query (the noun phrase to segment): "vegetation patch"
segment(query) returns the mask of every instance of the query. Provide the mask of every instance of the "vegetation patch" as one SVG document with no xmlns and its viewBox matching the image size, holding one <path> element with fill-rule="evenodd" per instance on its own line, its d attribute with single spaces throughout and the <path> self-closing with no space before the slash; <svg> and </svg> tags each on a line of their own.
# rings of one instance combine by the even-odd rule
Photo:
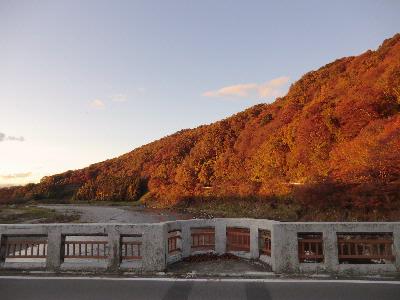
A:
<svg viewBox="0 0 400 300">
<path fill-rule="evenodd" d="M 0 209 L 0 223 L 7 224 L 30 223 L 69 223 L 79 221 L 80 216 L 77 214 L 68 214 L 58 213 L 54 210 L 45 208 L 30 206 L 2 206 Z"/>
</svg>

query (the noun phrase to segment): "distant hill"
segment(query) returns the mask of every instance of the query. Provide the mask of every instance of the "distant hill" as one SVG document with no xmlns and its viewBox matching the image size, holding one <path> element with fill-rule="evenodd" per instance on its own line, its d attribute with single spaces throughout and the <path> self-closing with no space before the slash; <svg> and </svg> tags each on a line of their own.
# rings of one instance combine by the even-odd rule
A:
<svg viewBox="0 0 400 300">
<path fill-rule="evenodd" d="M 86 168 L 43 178 L 40 183 L 0 190 L 0 201 L 5 202 L 47 198 L 71 198 L 79 200 L 141 200 L 153 206 L 168 207 L 176 205 L 218 210 L 224 205 L 236 205 L 237 214 L 288 219 L 400 219 L 400 33 L 382 43 L 377 51 L 368 51 L 358 56 L 341 58 L 305 75 L 292 86 L 286 96 L 278 99 L 272 104 L 259 104 L 219 122 L 181 131 L 133 150 L 119 157 L 91 165 Z"/>
</svg>

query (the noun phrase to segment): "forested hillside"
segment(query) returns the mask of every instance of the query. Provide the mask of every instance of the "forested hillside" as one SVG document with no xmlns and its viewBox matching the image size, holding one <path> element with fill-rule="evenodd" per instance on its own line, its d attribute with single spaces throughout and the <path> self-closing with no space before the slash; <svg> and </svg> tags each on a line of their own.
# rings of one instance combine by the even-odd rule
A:
<svg viewBox="0 0 400 300">
<path fill-rule="evenodd" d="M 368 51 L 358 56 L 341 58 L 317 70 L 307 73 L 291 87 L 287 95 L 270 104 L 259 104 L 219 122 L 181 131 L 136 149 L 122 156 L 92 165 L 86 168 L 43 178 L 39 184 L 0 189 L 1 203 L 33 199 L 68 197 L 79 200 L 124 200 L 135 201 L 139 199 L 151 206 L 170 207 L 177 205 L 218 211 L 233 206 L 232 215 L 238 214 L 285 219 L 400 219 L 400 33 L 385 42 L 375 51 Z"/>
</svg>

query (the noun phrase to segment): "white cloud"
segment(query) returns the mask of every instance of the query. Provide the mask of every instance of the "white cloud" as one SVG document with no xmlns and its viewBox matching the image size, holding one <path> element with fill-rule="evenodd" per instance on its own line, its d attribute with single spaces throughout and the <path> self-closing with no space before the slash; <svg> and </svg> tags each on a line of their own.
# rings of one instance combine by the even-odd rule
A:
<svg viewBox="0 0 400 300">
<path fill-rule="evenodd" d="M 202 94 L 203 96 L 208 97 L 220 97 L 224 98 L 233 97 L 239 98 L 250 97 L 264 97 L 262 98 L 271 97 L 278 97 L 283 95 L 287 90 L 283 88 L 289 81 L 289 77 L 283 76 L 271 80 L 266 82 L 262 84 L 252 83 L 240 84 L 223 87 L 217 90 L 213 91 L 208 91 Z"/>
<path fill-rule="evenodd" d="M 119 94 L 112 96 L 111 99 L 113 102 L 125 102 L 129 99 L 128 98 L 126 94 Z"/>
<path fill-rule="evenodd" d="M 129 99 L 128 95 L 124 93 L 118 93 L 120 94 L 115 94 L 110 97 L 111 101 L 114 102 L 127 102 Z M 130 91 L 132 92 L 130 93 L 133 98 L 138 96 L 142 96 L 146 93 L 146 89 L 142 87 L 140 87 Z"/>
<path fill-rule="evenodd" d="M 94 100 L 90 103 L 91 107 L 98 109 L 104 109 L 105 105 L 103 101 L 99 99 L 96 99 Z"/>
<path fill-rule="evenodd" d="M 251 92 L 255 90 L 257 88 L 257 84 L 251 83 L 247 84 L 240 84 L 224 87 L 219 89 L 215 91 L 208 91 L 204 93 L 203 92 L 203 96 L 210 97 L 245 97 L 249 96 Z"/>
<path fill-rule="evenodd" d="M 260 97 L 278 97 L 283 95 L 286 91 L 283 91 L 282 87 L 286 85 L 289 81 L 289 77 L 285 76 L 282 76 L 269 81 L 264 84 L 260 85 L 258 88 L 258 93 Z"/>
</svg>

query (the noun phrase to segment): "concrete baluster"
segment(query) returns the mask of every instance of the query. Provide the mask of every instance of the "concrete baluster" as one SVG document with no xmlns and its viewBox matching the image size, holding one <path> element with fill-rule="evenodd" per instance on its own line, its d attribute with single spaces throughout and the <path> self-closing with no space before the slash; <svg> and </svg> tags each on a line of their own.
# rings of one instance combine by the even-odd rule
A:
<svg viewBox="0 0 400 300">
<path fill-rule="evenodd" d="M 395 263 L 396 269 L 399 273 L 400 271 L 400 225 L 399 225 L 397 226 L 396 226 L 393 232 L 393 244 L 394 242 L 393 249 L 393 253 L 395 257 Z"/>
<path fill-rule="evenodd" d="M 183 257 L 187 257 L 190 256 L 191 252 L 191 242 L 192 244 L 191 238 L 191 234 L 190 223 L 185 221 L 184 220 L 181 224 L 181 228 L 182 248 L 182 253 Z"/>
<path fill-rule="evenodd" d="M 259 256 L 259 235 L 258 226 L 256 225 L 251 225 L 250 228 L 250 257 L 253 259 L 257 259 Z"/>
<path fill-rule="evenodd" d="M 56 271 L 60 269 L 61 264 L 63 255 L 62 242 L 62 236 L 61 231 L 59 228 L 55 227 L 53 228 L 49 228 L 48 234 L 46 268 L 51 271 Z"/>
<path fill-rule="evenodd" d="M 337 235 L 335 231 L 333 230 L 327 230 L 323 231 L 323 245 L 324 259 L 325 267 L 328 272 L 336 272 L 338 268 L 338 252 Z"/>
<path fill-rule="evenodd" d="M 7 237 L 4 235 L 0 234 L 0 268 L 4 265 L 6 256 L 6 245 Z"/>
<path fill-rule="evenodd" d="M 272 268 L 274 272 L 281 273 L 293 273 L 299 271 L 298 249 L 297 232 L 295 228 L 292 229 L 284 224 L 279 223 L 273 225 L 271 232 L 272 244 Z"/>
<path fill-rule="evenodd" d="M 115 226 L 115 227 L 109 230 L 108 235 L 109 256 L 108 257 L 108 269 L 111 271 L 117 271 L 121 262 L 121 236 L 117 226 Z"/>
<path fill-rule="evenodd" d="M 164 271 L 166 267 L 167 243 L 168 233 L 168 229 L 165 223 L 159 224 L 152 224 L 146 227 L 144 231 L 143 238 L 143 270 L 148 272 L 155 271 Z"/>
<path fill-rule="evenodd" d="M 226 253 L 226 224 L 222 219 L 218 219 L 215 224 L 215 249 L 218 254 L 222 254 Z"/>
</svg>

